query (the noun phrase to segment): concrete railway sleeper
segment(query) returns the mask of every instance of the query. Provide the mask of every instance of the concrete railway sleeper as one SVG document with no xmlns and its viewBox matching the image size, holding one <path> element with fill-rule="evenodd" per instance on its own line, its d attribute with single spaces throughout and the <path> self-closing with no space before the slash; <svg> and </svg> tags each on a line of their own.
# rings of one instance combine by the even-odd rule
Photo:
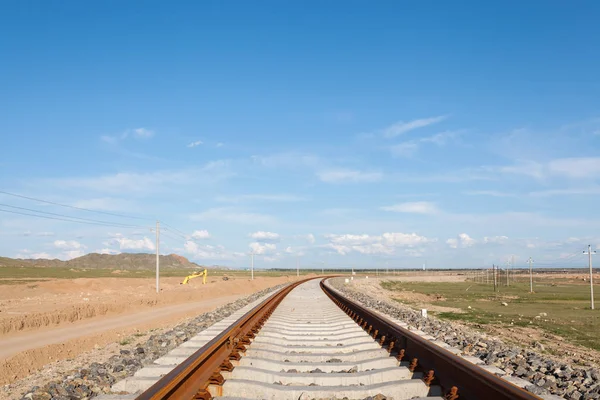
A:
<svg viewBox="0 0 600 400">
<path fill-rule="evenodd" d="M 129 390 L 144 391 L 125 398 L 149 399 L 206 399 L 235 400 L 256 399 L 297 400 L 320 399 L 362 399 L 380 394 L 389 399 L 468 399 L 540 399 L 534 395 L 435 344 L 395 322 L 346 298 L 326 282 L 313 279 L 294 283 L 274 294 L 259 304 L 249 306 L 244 315 L 234 315 L 214 328 L 212 332 L 203 333 L 157 361 L 157 365 L 141 369 L 129 383 Z M 113 387 L 113 391 L 126 388 L 118 383 Z"/>
</svg>

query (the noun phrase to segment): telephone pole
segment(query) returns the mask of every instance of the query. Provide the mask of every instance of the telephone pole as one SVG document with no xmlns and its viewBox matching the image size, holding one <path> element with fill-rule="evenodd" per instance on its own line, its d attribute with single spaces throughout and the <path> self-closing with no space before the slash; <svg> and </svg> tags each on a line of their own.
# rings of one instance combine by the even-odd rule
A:
<svg viewBox="0 0 600 400">
<path fill-rule="evenodd" d="M 530 284 L 530 293 L 533 293 L 533 282 L 532 267 L 532 263 L 534 262 L 532 258 L 530 256 L 528 260 L 529 264 Z"/>
<path fill-rule="evenodd" d="M 592 255 L 597 253 L 596 252 L 591 250 L 591 245 L 588 245 L 588 250 L 586 253 L 584 250 L 583 254 L 587 254 L 588 256 L 589 261 L 590 281 L 590 285 L 591 305 L 591 309 L 594 310 L 594 299 L 593 282 L 593 278 L 592 259 Z"/>
<path fill-rule="evenodd" d="M 497 268 L 494 264 L 492 269 L 493 275 L 494 291 L 496 292 L 498 288 L 497 287 Z"/>
<path fill-rule="evenodd" d="M 251 252 L 251 280 L 255 279 L 254 278 L 254 252 Z"/>
<path fill-rule="evenodd" d="M 156 292 L 159 293 L 159 273 L 160 269 L 159 256 L 159 250 L 160 230 L 160 224 L 158 220 L 156 223 Z"/>
<path fill-rule="evenodd" d="M 511 259 L 507 260 L 506 265 L 506 283 L 508 287 L 509 285 L 509 270 L 510 264 L 510 260 Z"/>
<path fill-rule="evenodd" d="M 515 258 L 513 254 L 511 257 L 511 271 L 513 274 L 513 282 L 516 282 L 515 277 L 516 276 L 514 276 L 516 272 L 513 272 L 512 269 L 515 268 Z"/>
</svg>

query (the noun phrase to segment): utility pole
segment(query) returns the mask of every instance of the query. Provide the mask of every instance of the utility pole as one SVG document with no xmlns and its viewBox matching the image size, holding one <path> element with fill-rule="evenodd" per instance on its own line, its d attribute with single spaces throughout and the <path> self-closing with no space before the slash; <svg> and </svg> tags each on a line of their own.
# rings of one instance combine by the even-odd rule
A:
<svg viewBox="0 0 600 400">
<path fill-rule="evenodd" d="M 251 252 L 251 280 L 255 279 L 254 278 L 254 252 Z"/>
<path fill-rule="evenodd" d="M 159 254 L 159 250 L 160 230 L 160 224 L 158 220 L 156 223 L 156 291 L 158 294 L 160 289 L 159 286 L 159 273 L 160 269 Z"/>
<path fill-rule="evenodd" d="M 508 287 L 509 285 L 509 270 L 510 264 L 510 260 L 511 259 L 507 260 L 506 265 L 506 283 Z"/>
<path fill-rule="evenodd" d="M 532 263 L 534 262 L 532 258 L 530 256 L 528 260 L 529 264 L 530 284 L 530 293 L 533 293 L 533 282 L 532 267 Z"/>
<path fill-rule="evenodd" d="M 493 263 L 493 270 L 492 268 L 493 275 L 494 291 L 496 292 L 498 288 L 497 287 L 497 268 Z"/>
<path fill-rule="evenodd" d="M 593 282 L 593 278 L 592 259 L 592 255 L 597 253 L 596 252 L 591 250 L 591 245 L 588 245 L 588 250 L 586 253 L 584 250 L 583 254 L 587 254 L 589 259 L 590 282 L 590 286 L 591 304 L 591 309 L 594 310 L 594 299 Z"/>
<path fill-rule="evenodd" d="M 297 256 L 297 277 L 299 277 L 299 256 Z"/>
<path fill-rule="evenodd" d="M 515 277 L 514 274 L 517 273 L 512 270 L 516 267 L 515 266 L 514 255 L 512 255 L 511 258 L 511 271 L 513 274 L 513 282 L 517 282 L 515 281 Z"/>
</svg>

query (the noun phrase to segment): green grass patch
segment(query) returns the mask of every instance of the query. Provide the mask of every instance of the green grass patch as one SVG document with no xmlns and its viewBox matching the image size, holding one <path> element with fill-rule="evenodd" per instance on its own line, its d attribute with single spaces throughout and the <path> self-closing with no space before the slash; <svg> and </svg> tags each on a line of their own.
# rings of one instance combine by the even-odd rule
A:
<svg viewBox="0 0 600 400">
<path fill-rule="evenodd" d="M 589 286 L 576 283 L 561 283 L 539 282 L 534 285 L 534 293 L 529 293 L 529 283 L 515 283 L 508 287 L 502 285 L 499 292 L 494 292 L 492 285 L 471 282 L 443 283 L 386 281 L 381 284 L 383 288 L 393 291 L 422 293 L 431 297 L 425 304 L 457 308 L 464 313 L 442 312 L 434 314 L 442 319 L 460 321 L 483 326 L 488 325 L 530 327 L 560 336 L 573 343 L 600 350 L 600 310 L 591 310 L 589 302 Z M 508 303 L 507 307 L 501 304 Z"/>
</svg>

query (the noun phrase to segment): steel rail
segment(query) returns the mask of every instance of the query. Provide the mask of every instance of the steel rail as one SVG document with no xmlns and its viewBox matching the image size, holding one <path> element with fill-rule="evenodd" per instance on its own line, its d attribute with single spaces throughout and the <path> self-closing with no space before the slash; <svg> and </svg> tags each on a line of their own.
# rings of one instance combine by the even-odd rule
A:
<svg viewBox="0 0 600 400">
<path fill-rule="evenodd" d="M 246 347 L 276 307 L 291 290 L 314 277 L 294 282 L 275 293 L 248 312 L 229 327 L 198 350 L 135 399 L 141 400 L 178 399 L 190 399 L 207 400 L 213 398 L 208 389 L 209 385 L 215 385 L 216 391 L 220 389 L 224 381 L 221 371 L 229 371 L 233 369 L 232 360 L 239 360 Z"/>
<path fill-rule="evenodd" d="M 373 312 L 367 308 L 331 289 L 324 278 L 320 284 L 322 289 L 335 303 L 385 348 L 386 344 L 388 352 L 395 355 L 400 360 L 410 360 L 409 370 L 423 370 L 426 384 L 437 384 L 442 387 L 445 399 L 450 400 L 458 399 L 463 400 L 540 400 L 541 398 L 469 362 L 447 350 L 434 344 L 418 335 Z"/>
</svg>

